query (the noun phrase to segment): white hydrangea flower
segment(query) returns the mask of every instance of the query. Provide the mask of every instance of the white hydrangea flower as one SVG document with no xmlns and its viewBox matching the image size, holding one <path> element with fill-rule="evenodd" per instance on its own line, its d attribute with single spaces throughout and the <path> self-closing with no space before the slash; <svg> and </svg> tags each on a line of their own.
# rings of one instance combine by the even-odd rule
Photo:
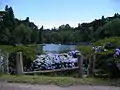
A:
<svg viewBox="0 0 120 90">
<path fill-rule="evenodd" d="M 39 68 L 51 69 L 62 68 L 71 68 L 75 67 L 75 62 L 76 64 L 78 60 L 76 59 L 78 58 L 73 58 L 73 56 L 71 56 L 75 53 L 76 53 L 80 52 L 76 50 L 74 51 L 69 52 L 67 53 L 57 54 L 47 53 L 49 54 L 44 54 L 37 56 L 37 60 L 36 58 L 33 62 L 36 66 L 34 67 Z"/>
</svg>

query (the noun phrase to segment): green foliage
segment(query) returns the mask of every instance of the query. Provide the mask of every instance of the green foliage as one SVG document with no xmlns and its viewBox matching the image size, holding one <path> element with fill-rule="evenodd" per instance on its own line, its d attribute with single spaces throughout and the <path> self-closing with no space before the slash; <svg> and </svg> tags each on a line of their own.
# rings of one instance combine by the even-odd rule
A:
<svg viewBox="0 0 120 90">
<path fill-rule="evenodd" d="M 104 46 L 108 43 L 111 43 L 115 45 L 113 46 L 119 47 L 120 45 L 120 37 L 112 37 L 108 38 L 102 39 L 94 43 L 95 46 L 100 46 L 98 45 L 103 46 Z"/>
<path fill-rule="evenodd" d="M 84 46 L 79 45 L 77 46 L 77 50 L 79 50 L 82 54 L 84 57 L 84 63 L 87 64 L 89 63 L 89 59 L 90 60 L 93 53 L 92 47 L 90 46 Z"/>
<path fill-rule="evenodd" d="M 64 43 L 73 42 L 71 43 L 86 42 L 95 41 L 109 37 L 118 36 L 120 35 L 119 28 L 120 30 L 120 16 L 118 13 L 116 18 L 116 14 L 115 16 L 106 18 L 102 17 L 102 19 L 96 20 L 92 21 L 94 22 L 88 23 L 83 23 L 78 25 L 78 27 L 74 28 L 70 27 L 68 24 L 64 25 L 61 25 L 58 29 L 54 29 L 50 30 L 49 29 L 45 30 L 42 34 L 43 34 L 43 37 L 44 41 L 42 41 L 46 43 L 53 42 L 51 43 L 58 42 Z M 51 37 L 51 40 L 48 38 Z M 61 39 L 62 36 L 62 41 Z M 54 34 L 55 32 L 55 36 Z M 49 37 L 46 37 L 47 36 Z"/>
<path fill-rule="evenodd" d="M 96 58 L 96 69 L 100 69 L 99 75 L 100 74 L 105 74 L 113 78 L 116 78 L 120 75 L 119 70 L 116 65 L 116 61 L 117 62 L 120 60 L 116 58 L 114 58 L 112 50 L 111 52 L 97 53 Z"/>
<path fill-rule="evenodd" d="M 36 52 L 36 47 L 24 46 L 18 46 L 13 49 L 13 53 L 20 52 L 24 53 L 23 54 L 24 57 L 25 55 L 25 60 L 33 60 L 35 58 Z"/>
<path fill-rule="evenodd" d="M 56 43 L 73 44 L 81 42 L 86 42 L 95 41 L 106 38 L 106 37 L 119 36 L 120 34 L 120 15 L 118 14 L 116 14 L 112 17 L 103 18 L 105 17 L 103 15 L 102 18 L 97 20 L 97 19 L 89 23 L 86 23 L 78 24 L 78 26 L 74 28 L 72 27 L 68 24 L 59 26 L 59 28 L 45 29 L 44 30 L 43 25 L 39 30 L 38 27 L 32 22 L 30 22 L 29 17 L 25 17 L 27 18 L 24 20 L 20 20 L 16 18 L 15 17 L 13 9 L 7 5 L 5 8 L 4 14 L 3 12 L 0 12 L 1 16 L 2 14 L 3 16 L 4 17 L 0 18 L 0 44 L 8 44 L 12 45 L 19 44 L 28 44 L 39 43 L 37 44 L 46 43 Z"/>
<path fill-rule="evenodd" d="M 0 49 L 5 52 L 12 53 L 13 47 L 14 46 L 6 45 L 0 45 Z"/>
<path fill-rule="evenodd" d="M 33 57 L 37 52 L 37 46 L 35 45 L 30 45 L 32 46 L 26 45 L 28 46 L 19 45 L 15 47 L 8 45 L 0 45 L 0 49 L 3 51 L 10 53 L 15 53 L 20 51 L 23 52 L 24 55 L 28 55 L 26 54 L 31 55 L 28 57 Z"/>
<path fill-rule="evenodd" d="M 25 46 L 21 45 L 18 45 L 15 47 L 8 45 L 0 45 L 0 49 L 5 52 L 8 52 L 10 56 L 9 59 L 10 57 L 10 62 L 9 60 L 10 63 L 15 64 L 15 61 L 11 59 L 14 58 L 15 59 L 17 51 L 18 52 L 22 52 L 23 56 L 23 59 L 24 67 L 29 68 L 30 66 L 30 64 L 36 57 L 37 52 L 38 48 L 36 45 L 29 45 Z"/>
<path fill-rule="evenodd" d="M 13 49 L 14 51 L 11 53 L 22 52 L 23 54 L 23 61 L 24 67 L 29 68 L 32 61 L 35 59 L 36 55 L 37 51 L 36 53 L 37 48 L 34 46 L 18 46 Z"/>
<path fill-rule="evenodd" d="M 98 45 L 104 46 L 107 50 L 107 51 L 96 53 L 96 69 L 100 69 L 101 71 L 98 73 L 105 74 L 106 74 L 110 76 L 110 77 L 114 77 L 115 78 L 119 76 L 120 74 L 119 72 L 118 74 L 119 71 L 116 65 L 116 63 L 120 61 L 119 58 L 114 57 L 115 51 L 116 48 L 120 46 L 120 40 L 119 42 L 120 38 L 120 37 L 109 37 L 111 38 L 106 38 L 102 40 L 100 40 L 94 43 L 94 45 L 100 46 Z M 112 44 L 110 47 L 110 42 Z"/>
<path fill-rule="evenodd" d="M 103 36 L 104 34 L 103 39 L 105 37 L 118 36 L 120 35 L 120 19 L 118 18 L 116 19 L 115 19 L 109 22 L 102 27 L 99 29 L 101 29 L 100 32 L 102 32 Z"/>
<path fill-rule="evenodd" d="M 99 55 L 106 55 L 113 54 L 114 53 L 114 49 L 110 49 L 112 50 L 108 50 L 103 52 L 96 53 Z"/>
<path fill-rule="evenodd" d="M 101 70 L 98 72 L 97 71 L 98 75 L 104 74 L 105 75 L 110 75 L 108 76 L 113 77 L 115 78 L 119 76 L 120 74 L 120 73 L 118 73 L 119 71 L 116 65 L 117 62 L 120 62 L 120 59 L 115 57 L 114 58 L 115 48 L 119 46 L 120 46 L 120 37 L 109 37 L 111 38 L 106 38 L 98 41 L 93 44 L 95 46 L 102 46 L 106 48 L 107 50 L 102 52 L 94 53 L 92 49 L 92 46 L 77 46 L 77 49 L 81 51 L 81 52 L 84 56 L 85 57 L 84 61 L 92 60 L 93 59 L 93 55 L 96 55 L 95 65 L 95 69 Z"/>
<path fill-rule="evenodd" d="M 18 44 L 23 43 L 23 44 L 27 44 L 30 43 L 30 38 L 32 30 L 27 26 L 26 26 L 23 24 L 20 25 L 16 27 L 14 32 L 13 33 L 13 34 L 15 38 L 15 42 Z"/>
<path fill-rule="evenodd" d="M 37 26 L 32 22 L 29 21 L 29 17 L 28 17 L 24 20 L 20 20 L 15 18 L 13 9 L 7 5 L 5 8 L 4 14 L 3 12 L 0 12 L 0 15 L 2 15 L 2 17 L 0 17 L 0 44 L 7 44 L 15 46 L 13 45 L 18 44 L 24 44 L 37 43 L 41 43 L 42 40 L 41 35 L 42 30 L 39 30 Z"/>
<path fill-rule="evenodd" d="M 93 52 L 92 47 L 90 46 L 84 46 L 81 45 L 77 46 L 77 49 L 83 53 L 84 54 L 92 54 Z"/>
</svg>

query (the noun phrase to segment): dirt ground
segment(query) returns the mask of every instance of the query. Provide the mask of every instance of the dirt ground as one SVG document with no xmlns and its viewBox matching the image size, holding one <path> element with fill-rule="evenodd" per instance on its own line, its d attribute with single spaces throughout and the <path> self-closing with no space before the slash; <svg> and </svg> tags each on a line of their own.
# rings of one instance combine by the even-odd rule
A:
<svg viewBox="0 0 120 90">
<path fill-rule="evenodd" d="M 38 85 L 24 84 L 9 83 L 4 83 L 6 82 L 2 83 L 0 81 L 0 90 L 120 90 L 120 87 L 110 86 L 98 86 L 84 85 L 79 85 L 64 87 L 62 87 L 54 85 Z"/>
</svg>

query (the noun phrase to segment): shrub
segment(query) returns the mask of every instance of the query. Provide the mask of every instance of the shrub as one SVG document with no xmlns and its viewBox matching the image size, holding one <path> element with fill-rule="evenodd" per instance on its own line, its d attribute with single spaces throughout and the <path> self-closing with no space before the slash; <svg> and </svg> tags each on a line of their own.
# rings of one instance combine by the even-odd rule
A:
<svg viewBox="0 0 120 90">
<path fill-rule="evenodd" d="M 25 45 L 27 46 L 19 45 L 15 46 L 15 47 L 7 45 L 1 45 L 0 47 L 2 50 L 2 51 L 10 53 L 9 54 L 9 65 L 13 68 L 15 68 L 16 64 L 15 65 L 16 61 L 15 62 L 16 58 L 16 53 L 18 52 L 22 52 L 23 56 L 23 60 L 24 68 L 29 68 L 30 67 L 30 63 L 35 59 L 37 52 L 37 46 L 33 45 Z"/>
</svg>

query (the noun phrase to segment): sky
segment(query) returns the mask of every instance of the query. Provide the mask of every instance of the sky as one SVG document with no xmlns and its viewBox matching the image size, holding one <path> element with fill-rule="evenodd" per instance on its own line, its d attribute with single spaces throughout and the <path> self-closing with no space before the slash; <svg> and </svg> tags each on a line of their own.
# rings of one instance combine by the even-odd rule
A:
<svg viewBox="0 0 120 90">
<path fill-rule="evenodd" d="M 58 28 L 60 25 L 65 24 L 70 24 L 70 26 L 75 27 L 79 24 L 77 23 L 90 22 L 94 20 L 94 19 L 98 19 L 102 17 L 103 16 L 107 17 L 109 16 L 113 16 L 115 12 L 116 13 L 120 13 L 120 0 L 0 0 L 0 10 L 4 10 L 5 5 L 7 5 L 12 6 L 12 7 L 14 11 L 15 17 L 20 19 L 24 19 L 27 17 L 31 18 L 30 19 L 30 21 L 34 22 L 38 27 L 44 26 L 44 28 L 54 28 L 54 27 Z"/>
</svg>

